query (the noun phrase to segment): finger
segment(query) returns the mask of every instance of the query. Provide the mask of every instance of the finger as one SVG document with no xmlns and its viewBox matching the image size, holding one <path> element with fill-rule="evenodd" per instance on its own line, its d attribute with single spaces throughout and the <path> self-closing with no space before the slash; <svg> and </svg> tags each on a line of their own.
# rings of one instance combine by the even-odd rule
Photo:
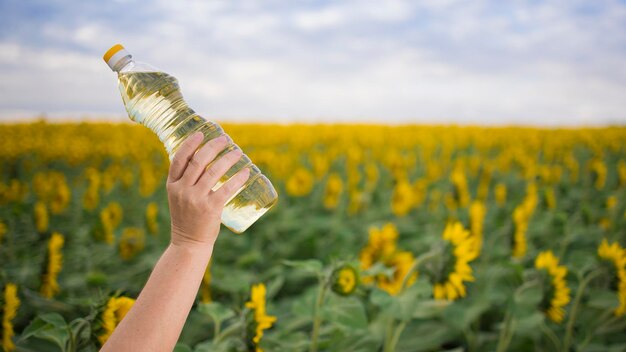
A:
<svg viewBox="0 0 626 352">
<path fill-rule="evenodd" d="M 246 182 L 249 178 L 250 174 L 250 169 L 247 167 L 237 173 L 221 186 L 218 190 L 214 192 L 213 197 L 222 205 L 231 199 L 240 189 Z"/>
<path fill-rule="evenodd" d="M 217 155 L 227 146 L 227 137 L 223 135 L 209 141 L 196 152 L 189 161 L 188 165 L 181 179 L 182 182 L 189 185 L 194 185 L 202 174 L 207 165 L 214 160 Z"/>
<path fill-rule="evenodd" d="M 197 132 L 187 138 L 182 144 L 175 154 L 170 166 L 167 182 L 175 182 L 181 178 L 189 161 L 193 155 L 194 152 L 202 142 L 203 133 Z"/>
<path fill-rule="evenodd" d="M 196 185 L 199 192 L 203 192 L 208 193 L 228 170 L 239 161 L 243 153 L 240 149 L 235 149 L 227 153 L 217 160 L 208 168 L 204 172 L 200 177 Z"/>
</svg>

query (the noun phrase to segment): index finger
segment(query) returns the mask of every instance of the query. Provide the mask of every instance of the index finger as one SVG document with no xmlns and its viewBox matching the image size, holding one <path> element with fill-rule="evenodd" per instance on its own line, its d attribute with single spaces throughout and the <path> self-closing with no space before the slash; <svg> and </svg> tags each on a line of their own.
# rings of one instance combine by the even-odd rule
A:
<svg viewBox="0 0 626 352">
<path fill-rule="evenodd" d="M 202 132 L 196 132 L 187 138 L 181 145 L 176 152 L 170 166 L 167 182 L 175 182 L 181 178 L 187 166 L 189 161 L 193 156 L 195 152 L 200 145 L 202 141 L 204 136 Z"/>
</svg>

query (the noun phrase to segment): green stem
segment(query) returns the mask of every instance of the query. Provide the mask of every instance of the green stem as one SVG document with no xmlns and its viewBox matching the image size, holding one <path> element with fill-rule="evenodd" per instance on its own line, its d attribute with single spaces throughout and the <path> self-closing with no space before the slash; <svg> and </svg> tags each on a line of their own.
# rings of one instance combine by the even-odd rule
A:
<svg viewBox="0 0 626 352">
<path fill-rule="evenodd" d="M 514 332 L 516 328 L 517 324 L 517 321 L 514 317 L 513 319 L 512 317 L 508 335 L 505 341 L 504 350 L 504 351 L 508 350 L 508 348 L 511 342 L 514 335 Z"/>
<path fill-rule="evenodd" d="M 320 313 L 323 302 L 328 286 L 328 281 L 324 278 L 320 278 L 320 287 L 317 298 L 315 308 L 314 306 L 313 326 L 311 338 L 310 352 L 316 352 L 317 350 L 319 331 L 321 324 L 321 315 Z"/>
<path fill-rule="evenodd" d="M 407 324 L 407 322 L 403 321 L 396 328 L 393 335 L 391 343 L 391 351 L 395 351 L 398 342 L 401 335 Z"/>
<path fill-rule="evenodd" d="M 214 340 L 218 339 L 218 337 L 220 334 L 221 326 L 221 322 L 217 321 L 214 321 Z"/>
<path fill-rule="evenodd" d="M 510 308 L 506 310 L 504 322 L 505 321 L 504 327 L 501 331 L 498 339 L 497 352 L 506 351 L 514 335 L 514 328 L 510 327 L 516 325 L 516 321 L 511 315 Z M 518 295 L 525 290 L 534 286 L 540 282 L 537 280 L 532 280 L 526 282 L 516 289 L 514 293 L 514 297 Z"/>
<path fill-rule="evenodd" d="M 400 293 L 405 289 L 410 276 L 411 276 L 412 272 L 418 269 L 419 265 L 424 261 L 429 259 L 437 255 L 441 252 L 439 248 L 437 248 L 421 255 L 417 258 L 416 258 L 407 272 L 403 278 Z"/>
<path fill-rule="evenodd" d="M 544 322 L 541 327 L 543 332 L 547 336 L 554 346 L 554 350 L 557 351 L 561 351 L 561 349 L 560 342 L 558 338 L 550 328 Z"/>
<path fill-rule="evenodd" d="M 509 310 L 507 310 L 506 314 L 505 312 L 504 326 L 499 335 L 496 352 L 502 352 L 506 350 L 505 341 L 506 341 L 506 337 L 509 332 L 508 332 L 510 324 L 511 318 Z"/>
<path fill-rule="evenodd" d="M 393 317 L 389 314 L 386 326 L 385 336 L 384 343 L 383 352 L 393 352 L 394 347 L 396 346 L 392 346 L 393 335 L 394 329 L 394 321 Z"/>
<path fill-rule="evenodd" d="M 407 322 L 404 321 L 400 322 L 394 329 L 394 319 L 390 316 L 387 326 L 383 352 L 393 352 L 395 349 L 402 332 L 406 326 Z M 418 256 L 419 257 L 414 260 L 411 266 L 403 278 L 400 290 L 398 294 L 401 294 L 406 288 L 412 273 L 419 268 L 419 266 L 422 262 L 440 254 L 441 250 L 437 248 Z"/>
<path fill-rule="evenodd" d="M 221 330 L 217 336 L 216 334 L 215 342 L 217 343 L 221 341 L 225 338 L 228 337 L 234 333 L 235 333 L 244 325 L 240 322 L 235 322 L 222 331 Z M 220 323 L 220 327 L 221 329 L 221 325 Z"/>
<path fill-rule="evenodd" d="M 569 350 L 571 344 L 573 329 L 579 305 L 584 291 L 586 287 L 594 278 L 603 273 L 603 269 L 597 269 L 584 278 L 578 288 L 574 302 L 568 321 L 566 329 L 566 333 L 564 338 L 563 347 L 564 352 Z"/>
<path fill-rule="evenodd" d="M 68 342 L 66 347 L 67 347 L 66 351 L 71 352 L 75 352 L 76 350 L 76 343 L 74 334 L 70 325 L 68 323 L 67 328 L 69 337 Z"/>
</svg>

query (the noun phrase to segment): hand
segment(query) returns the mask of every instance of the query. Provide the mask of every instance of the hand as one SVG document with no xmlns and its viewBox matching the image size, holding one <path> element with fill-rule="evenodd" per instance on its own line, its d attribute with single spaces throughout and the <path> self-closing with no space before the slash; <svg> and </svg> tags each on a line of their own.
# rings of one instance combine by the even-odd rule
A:
<svg viewBox="0 0 626 352">
<path fill-rule="evenodd" d="M 209 141 L 198 150 L 203 138 L 202 132 L 197 132 L 187 138 L 175 154 L 170 167 L 167 183 L 168 200 L 170 209 L 172 232 L 171 243 L 176 246 L 199 247 L 212 247 L 216 240 L 219 232 L 222 212 L 225 204 L 246 181 L 249 176 L 249 168 L 243 168 L 215 191 L 211 190 L 224 174 L 242 157 L 241 149 L 232 150 L 213 163 L 209 169 L 205 167 L 228 145 L 229 139 L 226 134 Z"/>
</svg>

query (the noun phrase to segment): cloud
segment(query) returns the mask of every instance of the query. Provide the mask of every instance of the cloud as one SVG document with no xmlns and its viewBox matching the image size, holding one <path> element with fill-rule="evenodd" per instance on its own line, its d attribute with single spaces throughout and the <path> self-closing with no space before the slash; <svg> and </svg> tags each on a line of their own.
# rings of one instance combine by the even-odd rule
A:
<svg viewBox="0 0 626 352">
<path fill-rule="evenodd" d="M 432 122 L 463 123 L 596 124 L 626 122 L 626 14 L 626 5 L 618 0 L 523 2 L 433 0 L 416 2 L 399 0 L 389 1 L 350 0 L 341 2 L 223 1 L 128 1 L 112 3 L 106 10 L 96 2 L 24 2 L 8 0 L 0 4 L 0 118 L 15 117 L 14 113 L 82 116 L 86 113 L 124 115 L 114 76 L 99 58 L 114 42 L 123 42 L 138 60 L 151 63 L 178 77 L 187 100 L 196 111 L 223 120 Z"/>
</svg>

